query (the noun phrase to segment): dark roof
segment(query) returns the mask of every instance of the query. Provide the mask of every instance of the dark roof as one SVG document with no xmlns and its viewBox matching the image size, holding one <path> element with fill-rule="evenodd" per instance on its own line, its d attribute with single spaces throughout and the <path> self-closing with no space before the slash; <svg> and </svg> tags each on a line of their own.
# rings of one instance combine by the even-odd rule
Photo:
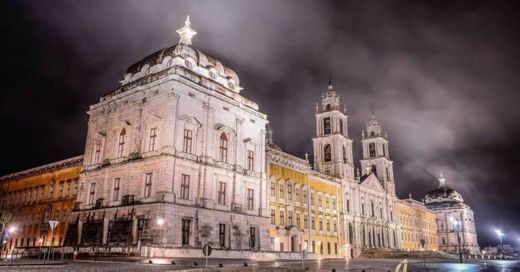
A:
<svg viewBox="0 0 520 272">
<path fill-rule="evenodd" d="M 440 187 L 427 193 L 426 195 L 432 198 L 445 197 L 449 196 L 455 192 L 456 192 L 455 190 L 449 187 L 443 186 L 445 187 Z"/>
</svg>

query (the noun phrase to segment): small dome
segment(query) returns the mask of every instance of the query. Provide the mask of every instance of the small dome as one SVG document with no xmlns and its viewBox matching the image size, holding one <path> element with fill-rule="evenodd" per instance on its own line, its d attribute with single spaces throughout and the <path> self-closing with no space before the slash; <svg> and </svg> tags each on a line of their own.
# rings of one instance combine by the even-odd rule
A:
<svg viewBox="0 0 520 272">
<path fill-rule="evenodd" d="M 425 204 L 442 203 L 463 203 L 464 201 L 462 197 L 458 192 L 451 188 L 446 186 L 442 186 L 438 188 L 427 193 L 425 197 Z"/>
</svg>

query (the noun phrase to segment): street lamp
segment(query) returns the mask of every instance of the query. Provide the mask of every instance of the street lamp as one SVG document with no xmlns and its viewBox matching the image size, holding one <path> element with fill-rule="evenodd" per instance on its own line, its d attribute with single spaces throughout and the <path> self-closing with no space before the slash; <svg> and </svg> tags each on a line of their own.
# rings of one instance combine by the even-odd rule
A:
<svg viewBox="0 0 520 272">
<path fill-rule="evenodd" d="M 450 221 L 451 221 L 455 228 L 455 231 L 457 235 L 458 246 L 459 260 L 461 264 L 463 262 L 462 257 L 461 245 L 460 232 L 461 224 L 460 220 L 456 219 L 452 217 L 450 217 Z"/>
<path fill-rule="evenodd" d="M 161 217 L 160 216 L 157 220 L 157 223 L 160 227 L 160 245 L 162 245 L 163 241 L 163 229 L 164 219 Z"/>
<path fill-rule="evenodd" d="M 500 245 L 501 245 L 500 249 L 500 253 L 503 258 L 503 241 L 502 236 L 503 238 L 504 234 L 500 229 L 496 229 L 495 231 L 500 241 Z"/>
</svg>

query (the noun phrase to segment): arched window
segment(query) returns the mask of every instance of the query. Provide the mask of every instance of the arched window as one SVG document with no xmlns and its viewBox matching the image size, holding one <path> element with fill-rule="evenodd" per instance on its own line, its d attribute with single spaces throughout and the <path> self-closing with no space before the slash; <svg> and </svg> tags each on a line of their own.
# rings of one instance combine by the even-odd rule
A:
<svg viewBox="0 0 520 272">
<path fill-rule="evenodd" d="M 325 162 L 330 162 L 331 160 L 331 148 L 330 144 L 326 144 L 324 148 L 324 158 Z"/>
<path fill-rule="evenodd" d="M 327 104 L 325 108 L 326 108 L 326 111 L 330 111 L 331 109 L 331 105 L 329 104 Z"/>
<path fill-rule="evenodd" d="M 324 134 L 330 134 L 331 132 L 331 121 L 330 117 L 327 117 L 323 119 Z"/>
<path fill-rule="evenodd" d="M 375 132 L 373 130 L 370 134 L 370 136 L 374 137 L 375 136 Z"/>
<path fill-rule="evenodd" d="M 222 133 L 220 137 L 220 147 L 219 145 L 220 152 L 220 161 L 224 162 L 228 162 L 228 139 L 226 134 L 224 133 Z"/>
<path fill-rule="evenodd" d="M 371 158 L 374 158 L 376 155 L 375 143 L 369 143 L 369 154 Z"/>
<path fill-rule="evenodd" d="M 117 157 L 120 158 L 123 156 L 124 147 L 125 143 L 126 130 L 127 129 L 123 128 L 120 133 L 119 135 L 118 148 L 117 153 Z"/>
<path fill-rule="evenodd" d="M 343 162 L 346 163 L 347 163 L 346 149 L 344 145 L 342 148 Z"/>
<path fill-rule="evenodd" d="M 342 135 L 343 133 L 343 120 L 341 119 L 339 119 L 339 130 Z"/>
</svg>

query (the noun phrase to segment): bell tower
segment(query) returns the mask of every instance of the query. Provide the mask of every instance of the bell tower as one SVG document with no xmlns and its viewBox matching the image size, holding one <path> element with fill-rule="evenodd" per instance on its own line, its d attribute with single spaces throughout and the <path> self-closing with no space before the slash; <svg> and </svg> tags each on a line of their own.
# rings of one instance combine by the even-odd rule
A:
<svg viewBox="0 0 520 272">
<path fill-rule="evenodd" d="M 362 130 L 362 137 L 363 159 L 359 161 L 361 162 L 362 176 L 373 172 L 387 192 L 395 194 L 395 188 L 393 168 L 393 161 L 390 160 L 388 145 L 388 138 L 386 133 L 383 135 L 382 127 L 376 119 L 373 113 L 371 119 L 366 123 L 366 128 Z"/>
<path fill-rule="evenodd" d="M 316 136 L 313 140 L 314 158 L 314 162 L 315 170 L 338 178 L 354 178 L 353 154 L 352 149 L 352 141 L 349 137 L 348 132 L 348 118 L 345 105 L 341 110 L 340 98 L 333 88 L 331 80 L 329 83 L 328 88 L 326 92 L 322 94 L 321 100 L 321 104 L 317 103 L 315 116 L 316 126 Z"/>
</svg>

